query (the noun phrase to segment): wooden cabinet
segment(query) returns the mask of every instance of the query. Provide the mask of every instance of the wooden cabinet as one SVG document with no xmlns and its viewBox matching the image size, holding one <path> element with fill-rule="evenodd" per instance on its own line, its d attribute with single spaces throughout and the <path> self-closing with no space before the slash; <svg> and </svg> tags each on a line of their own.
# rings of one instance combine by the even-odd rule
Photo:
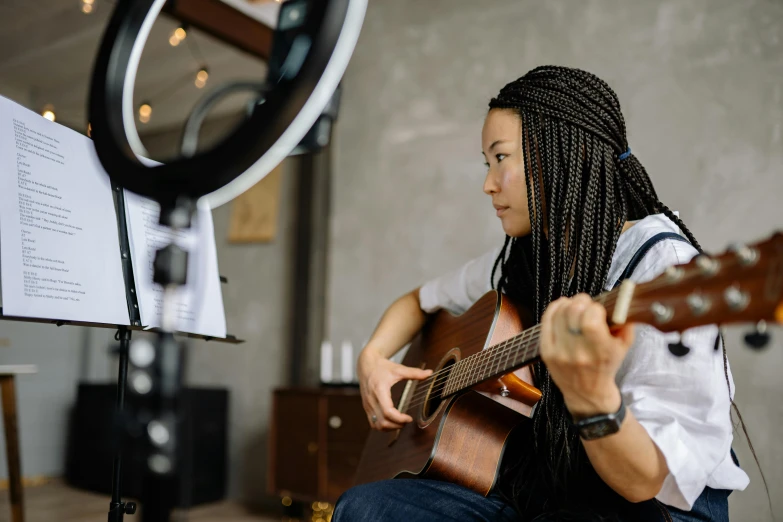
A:
<svg viewBox="0 0 783 522">
<path fill-rule="evenodd" d="M 321 388 L 283 388 L 274 391 L 270 439 L 269 490 L 271 494 L 290 497 L 295 500 L 303 502 L 323 501 L 334 503 L 341 494 L 352 485 L 354 476 L 369 429 L 358 388 L 350 387 L 325 387 Z"/>
</svg>

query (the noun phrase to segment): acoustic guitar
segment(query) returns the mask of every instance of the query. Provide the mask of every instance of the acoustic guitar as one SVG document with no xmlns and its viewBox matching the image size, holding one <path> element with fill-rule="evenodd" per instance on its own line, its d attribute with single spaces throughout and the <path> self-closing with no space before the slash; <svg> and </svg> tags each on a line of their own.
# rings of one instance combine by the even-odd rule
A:
<svg viewBox="0 0 783 522">
<path fill-rule="evenodd" d="M 533 386 L 528 366 L 538 359 L 540 326 L 529 325 L 529 315 L 502 294 L 493 291 L 486 294 L 461 316 L 442 311 L 434 315 L 411 345 L 403 361 L 408 366 L 433 369 L 433 375 L 422 381 L 401 381 L 392 388 L 392 398 L 398 409 L 410 415 L 414 421 L 393 432 L 372 432 L 367 440 L 356 474 L 356 484 L 398 477 L 418 477 L 449 481 L 485 495 L 495 486 L 508 435 L 526 417 L 530 416 L 542 393 Z M 760 329 L 768 322 L 783 323 L 783 234 L 778 233 L 766 241 L 750 246 L 736 247 L 717 257 L 699 255 L 689 263 L 671 267 L 654 280 L 640 285 L 626 279 L 615 289 L 598 296 L 594 299 L 605 307 L 610 327 L 627 323 L 646 323 L 664 332 L 675 332 L 702 325 L 757 321 Z"/>
</svg>

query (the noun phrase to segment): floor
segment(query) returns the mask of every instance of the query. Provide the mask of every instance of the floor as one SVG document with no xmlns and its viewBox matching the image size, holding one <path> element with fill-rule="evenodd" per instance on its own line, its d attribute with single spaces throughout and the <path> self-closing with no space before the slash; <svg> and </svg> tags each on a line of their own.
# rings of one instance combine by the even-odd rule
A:
<svg viewBox="0 0 783 522">
<path fill-rule="evenodd" d="M 106 522 L 110 497 L 71 488 L 60 481 L 51 481 L 45 485 L 24 488 L 24 500 L 25 522 Z M 171 517 L 171 522 L 281 522 L 280 518 L 253 514 L 237 504 L 229 502 L 222 502 L 192 509 L 187 512 L 178 513 Z M 10 513 L 8 491 L 0 491 L 0 522 L 10 521 Z M 124 516 L 125 522 L 141 522 L 140 511 L 133 515 Z"/>
</svg>

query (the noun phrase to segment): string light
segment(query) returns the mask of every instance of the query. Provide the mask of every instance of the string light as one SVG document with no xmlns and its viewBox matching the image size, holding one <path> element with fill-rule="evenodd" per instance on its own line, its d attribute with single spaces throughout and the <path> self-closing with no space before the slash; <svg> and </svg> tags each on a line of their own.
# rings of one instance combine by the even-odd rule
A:
<svg viewBox="0 0 783 522">
<path fill-rule="evenodd" d="M 43 109 L 41 113 L 42 116 L 46 119 L 50 121 L 54 122 L 56 118 L 56 116 L 54 112 L 54 108 L 52 105 L 48 104 Z"/>
<path fill-rule="evenodd" d="M 177 27 L 172 33 L 169 39 L 170 46 L 177 46 L 187 37 L 187 33 L 184 27 Z"/>
<path fill-rule="evenodd" d="M 199 89 L 203 88 L 206 84 L 209 74 L 207 69 L 208 68 L 204 67 L 199 70 L 196 76 L 195 85 Z"/>
<path fill-rule="evenodd" d="M 93 8 L 94 0 L 82 0 L 82 8 L 81 8 L 83 13 L 88 14 L 92 12 Z"/>
<path fill-rule="evenodd" d="M 148 103 L 143 103 L 139 108 L 139 121 L 142 123 L 148 123 L 150 120 L 152 109 L 151 105 Z"/>
</svg>

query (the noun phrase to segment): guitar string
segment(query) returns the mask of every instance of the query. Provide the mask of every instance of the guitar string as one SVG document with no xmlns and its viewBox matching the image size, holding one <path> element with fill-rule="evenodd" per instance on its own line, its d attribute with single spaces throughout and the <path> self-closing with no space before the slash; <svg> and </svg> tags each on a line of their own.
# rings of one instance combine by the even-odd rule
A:
<svg viewBox="0 0 783 522">
<path fill-rule="evenodd" d="M 597 296 L 594 300 L 606 308 L 615 305 L 618 297 L 619 289 L 614 289 Z M 634 297 L 640 297 L 651 291 L 670 284 L 669 282 L 663 281 L 660 282 L 652 281 L 646 284 L 637 286 L 638 290 L 634 293 Z M 446 367 L 427 378 L 428 379 L 438 378 L 438 374 L 443 373 L 447 376 L 452 373 L 453 368 Z M 466 361 L 470 358 L 478 354 L 484 353 L 495 348 L 508 341 L 507 340 L 487 348 L 461 361 Z M 539 328 L 541 325 L 536 325 L 509 339 L 514 339 L 521 336 L 533 329 Z M 633 312 L 637 312 L 645 309 L 637 307 L 632 310 L 629 307 L 629 315 Z M 501 357 L 505 352 L 498 353 Z M 688 276 L 689 279 L 694 276 Z"/>
<path fill-rule="evenodd" d="M 541 346 L 535 342 L 540 339 L 540 326 L 536 325 L 519 335 L 520 339 L 513 338 L 496 344 L 461 361 L 467 361 L 474 357 L 478 358 L 490 354 L 468 372 L 458 373 L 455 389 L 450 395 L 473 386 L 496 375 L 502 375 L 511 367 L 521 368 L 525 366 L 538 356 L 537 349 Z M 424 403 L 428 395 L 433 396 L 439 395 L 447 385 L 447 379 L 454 374 L 446 368 L 437 373 L 440 374 L 430 386 L 433 376 L 418 382 L 425 386 L 417 386 L 417 391 L 411 396 L 410 404 L 405 407 L 404 412 Z M 516 352 L 513 357 L 514 363 L 498 365 L 497 369 L 493 369 L 498 362 L 506 356 L 506 361 L 511 360 L 511 352 Z M 526 339 L 522 338 L 524 334 L 532 330 L 537 330 L 535 334 Z M 637 307 L 631 310 L 635 312 L 643 311 L 646 307 Z M 520 351 L 524 346 L 524 351 L 519 358 Z M 506 346 L 501 346 L 511 340 Z M 493 350 L 492 354 L 488 350 Z"/>
<path fill-rule="evenodd" d="M 489 376 L 484 377 L 484 373 L 487 368 L 491 368 L 504 356 L 508 359 L 512 351 L 519 351 L 522 345 L 527 345 L 526 350 L 532 343 L 540 338 L 540 333 L 525 340 L 525 335 L 532 330 L 540 330 L 540 323 L 506 340 L 491 346 L 464 359 L 455 364 L 440 370 L 426 379 L 418 382 L 426 386 L 417 386 L 418 389 L 411 398 L 411 404 L 415 399 L 417 404 L 412 404 L 405 408 L 406 412 L 410 408 L 422 403 L 421 400 L 429 394 L 442 391 L 449 377 L 454 375 L 455 366 L 461 363 L 468 364 L 472 361 L 476 361 L 483 356 L 485 360 L 477 363 L 475 367 L 465 366 L 466 371 L 462 371 L 457 368 L 458 382 L 465 379 L 466 385 L 458 387 L 455 392 L 476 385 L 470 382 L 478 375 L 482 375 L 477 382 L 488 379 L 493 375 L 491 370 Z M 671 285 L 671 281 L 667 281 L 662 276 L 659 281 L 651 281 L 643 285 L 639 285 L 633 297 L 641 297 L 654 290 Z M 616 304 L 619 293 L 617 288 L 596 296 L 593 300 L 606 308 Z M 631 305 L 627 314 L 631 315 L 646 310 L 647 306 L 637 306 Z M 683 277 L 677 282 L 681 284 L 685 281 L 704 274 L 697 272 Z M 511 365 L 502 365 L 508 367 L 525 361 L 517 361 L 515 355 L 515 363 Z"/>
<path fill-rule="evenodd" d="M 489 379 L 496 370 L 492 370 L 499 360 L 505 357 L 509 360 L 511 352 L 516 351 L 514 364 L 508 365 L 499 365 L 498 370 L 503 366 L 508 367 L 520 365 L 525 367 L 523 363 L 527 357 L 531 355 L 531 361 L 536 357 L 535 350 L 531 354 L 526 353 L 540 337 L 540 324 L 526 330 L 515 336 L 487 348 L 462 360 L 458 363 L 468 364 L 472 360 L 484 359 L 468 371 L 454 371 L 456 364 L 442 369 L 426 379 L 419 382 L 425 386 L 417 386 L 417 390 L 411 397 L 411 401 L 419 401 L 429 395 L 437 394 L 442 391 L 446 384 L 446 380 L 451 376 L 456 375 L 457 388 L 454 392 L 474 386 L 477 382 Z M 629 315 L 645 310 L 644 306 L 634 306 L 629 309 Z M 525 351 L 522 360 L 518 359 L 519 351 L 524 345 Z M 639 292 L 640 296 L 647 292 Z M 485 373 L 487 369 L 491 369 L 489 373 Z M 501 370 L 497 375 L 503 375 Z M 465 385 L 460 384 L 464 379 Z M 529 333 L 535 334 L 528 337 Z M 604 306 L 608 305 L 605 300 Z"/>
<path fill-rule="evenodd" d="M 515 341 L 503 349 L 491 354 L 478 364 L 470 374 L 461 374 L 458 379 L 467 379 L 464 388 L 460 387 L 456 392 L 476 384 L 467 383 L 471 378 L 475 379 L 479 373 L 483 376 L 479 381 L 490 378 L 495 371 L 502 375 L 504 365 L 498 365 L 497 369 L 493 369 L 498 361 L 505 355 L 510 356 L 511 352 L 517 351 L 514 358 L 517 362 L 520 348 L 525 347 L 525 352 L 520 363 L 528 357 L 528 351 L 533 348 L 529 355 L 535 357 L 537 345 L 533 344 L 541 337 L 538 331 L 527 339 Z M 411 397 L 411 403 L 416 402 L 408 407 L 414 407 L 429 395 L 439 394 L 447 384 L 450 373 L 441 371 L 445 374 L 439 376 L 431 385 L 428 381 L 432 379 L 432 375 L 419 383 L 426 385 L 418 389 Z M 488 350 L 503 343 L 499 343 L 487 349 Z M 485 350 L 472 356 L 484 354 Z M 470 357 L 462 360 L 467 361 Z"/>
<path fill-rule="evenodd" d="M 482 374 L 489 368 L 493 367 L 499 359 L 510 354 L 514 350 L 518 351 L 521 347 L 538 338 L 540 334 L 540 327 L 536 325 L 515 336 L 491 346 L 460 361 L 469 364 L 483 358 L 483 360 L 471 368 L 470 373 L 463 373 L 462 376 L 470 376 L 477 373 L 480 370 Z M 454 364 L 421 381 L 429 389 L 430 382 L 435 378 L 434 384 L 437 384 L 455 373 L 448 371 L 448 368 L 454 368 Z"/>
<path fill-rule="evenodd" d="M 536 325 L 516 336 L 492 346 L 461 361 L 466 361 L 474 357 L 480 357 L 488 354 L 485 359 L 467 374 L 458 374 L 454 391 L 449 393 L 449 395 L 471 387 L 496 375 L 501 375 L 510 367 L 521 367 L 526 366 L 525 362 L 531 362 L 537 355 L 536 350 L 540 345 L 534 343 L 540 339 L 540 325 Z M 426 385 L 419 388 L 411 397 L 409 405 L 405 407 L 405 411 L 423 404 L 428 396 L 436 396 L 441 393 L 447 384 L 448 378 L 452 374 L 447 368 L 438 372 L 438 376 L 432 386 L 428 385 L 434 376 L 419 382 Z M 493 369 L 497 362 L 505 356 L 509 360 L 511 351 L 516 351 L 512 365 L 499 365 L 497 369 Z M 629 309 L 629 314 L 646 310 L 645 306 L 634 306 Z M 535 334 L 526 339 L 524 334 L 536 330 Z M 520 349 L 524 346 L 525 350 L 520 359 L 519 355 Z M 488 368 L 490 373 L 485 373 Z"/>
</svg>

